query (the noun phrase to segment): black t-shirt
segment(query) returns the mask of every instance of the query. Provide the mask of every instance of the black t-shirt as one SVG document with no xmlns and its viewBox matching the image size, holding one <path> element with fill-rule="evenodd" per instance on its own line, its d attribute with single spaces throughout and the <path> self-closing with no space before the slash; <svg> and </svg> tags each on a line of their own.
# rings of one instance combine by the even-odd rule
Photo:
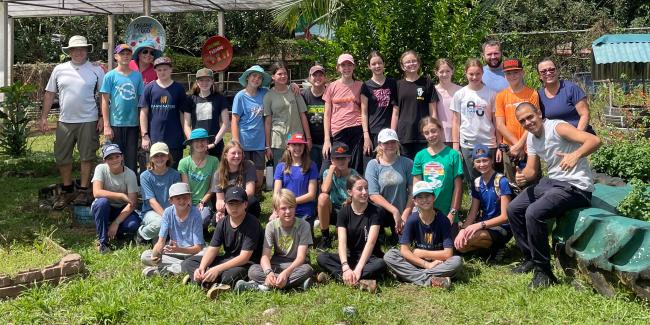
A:
<svg viewBox="0 0 650 325">
<path fill-rule="evenodd" d="M 210 242 L 210 246 L 215 247 L 221 247 L 223 244 L 223 254 L 224 258 L 230 258 L 238 256 L 242 250 L 252 250 L 253 254 L 250 261 L 254 263 L 258 263 L 261 257 L 263 241 L 263 232 L 259 221 L 252 214 L 247 214 L 242 222 L 237 228 L 233 228 L 230 223 L 230 216 L 227 216 L 217 223 L 214 234 Z"/>
<path fill-rule="evenodd" d="M 397 101 L 397 84 L 395 79 L 387 77 L 383 84 L 379 85 L 371 79 L 366 81 L 362 86 L 361 93 L 368 98 L 368 121 L 370 134 L 378 134 L 383 128 L 390 128 L 390 124 L 392 116 L 393 108 Z"/>
<path fill-rule="evenodd" d="M 412 82 L 402 79 L 397 82 L 397 105 L 399 108 L 399 115 L 397 131 L 401 143 L 423 143 L 427 141 L 421 134 L 419 130 L 419 122 L 424 117 L 429 116 L 429 103 L 438 101 L 438 97 L 433 83 L 429 78 L 421 77 L 414 82 Z"/>
<path fill-rule="evenodd" d="M 302 91 L 302 95 L 307 106 L 307 110 L 306 115 L 310 129 L 310 133 L 312 138 L 312 144 L 322 145 L 324 142 L 324 126 L 323 122 L 324 116 L 324 107 L 325 103 L 321 96 L 317 97 L 313 94 L 310 88 L 307 88 Z"/>
<path fill-rule="evenodd" d="M 371 226 L 378 225 L 381 227 L 382 222 L 377 208 L 373 204 L 369 204 L 362 215 L 358 215 L 354 213 L 351 207 L 351 204 L 345 204 L 338 213 L 337 223 L 337 227 L 342 227 L 346 228 L 347 238 L 347 245 L 349 256 L 360 257 L 366 244 Z M 372 255 L 377 256 L 383 256 L 380 246 L 377 242 L 373 248 Z"/>
<path fill-rule="evenodd" d="M 227 102 L 225 97 L 219 93 L 213 92 L 208 97 L 204 98 L 198 95 L 192 95 L 190 109 L 192 129 L 203 128 L 208 131 L 208 134 L 213 136 L 217 134 L 220 128 L 221 120 L 220 120 L 222 111 L 228 108 Z"/>
</svg>

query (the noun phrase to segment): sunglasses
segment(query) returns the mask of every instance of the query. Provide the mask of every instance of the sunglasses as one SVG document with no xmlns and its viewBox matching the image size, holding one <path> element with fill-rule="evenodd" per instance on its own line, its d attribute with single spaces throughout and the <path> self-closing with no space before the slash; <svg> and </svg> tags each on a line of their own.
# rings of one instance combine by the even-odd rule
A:
<svg viewBox="0 0 650 325">
<path fill-rule="evenodd" d="M 547 68 L 549 69 L 540 70 L 539 73 L 543 75 L 548 74 L 554 74 L 556 72 L 556 68 Z"/>
<path fill-rule="evenodd" d="M 147 55 L 152 55 L 154 54 L 154 50 L 149 49 L 145 49 L 140 52 L 141 53 Z"/>
</svg>

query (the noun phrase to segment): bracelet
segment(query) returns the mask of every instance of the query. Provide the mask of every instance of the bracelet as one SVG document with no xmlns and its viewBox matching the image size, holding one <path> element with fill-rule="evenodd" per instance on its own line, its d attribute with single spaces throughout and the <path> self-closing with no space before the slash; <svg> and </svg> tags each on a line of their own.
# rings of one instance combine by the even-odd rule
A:
<svg viewBox="0 0 650 325">
<path fill-rule="evenodd" d="M 349 265 L 347 261 L 345 261 L 341 263 L 342 266 L 347 265 Z"/>
<path fill-rule="evenodd" d="M 264 271 L 265 276 L 269 276 L 268 275 L 274 272 L 273 271 L 272 269 L 268 269 Z"/>
<path fill-rule="evenodd" d="M 481 229 L 484 230 L 486 229 L 486 225 L 484 221 L 482 221 L 481 224 Z"/>
<path fill-rule="evenodd" d="M 271 147 L 270 146 L 266 146 L 265 149 L 266 150 L 271 149 Z"/>
</svg>

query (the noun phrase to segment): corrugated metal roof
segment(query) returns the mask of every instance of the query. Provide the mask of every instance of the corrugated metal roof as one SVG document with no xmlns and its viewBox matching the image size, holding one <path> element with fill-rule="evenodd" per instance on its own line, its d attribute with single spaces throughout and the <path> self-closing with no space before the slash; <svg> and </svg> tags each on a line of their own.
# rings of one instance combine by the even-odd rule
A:
<svg viewBox="0 0 650 325">
<path fill-rule="evenodd" d="M 143 0 L 1 0 L 8 4 L 8 15 L 15 18 L 26 17 L 65 16 L 124 14 L 143 14 Z M 151 7 L 152 13 L 162 13 L 216 10 L 230 11 L 235 10 L 250 10 L 273 9 L 287 0 L 151 0 Z"/>
<path fill-rule="evenodd" d="M 626 62 L 631 63 L 650 63 L 650 34 L 616 34 L 614 35 L 605 35 L 595 40 L 592 44 L 593 53 L 596 64 L 602 64 Z"/>
</svg>

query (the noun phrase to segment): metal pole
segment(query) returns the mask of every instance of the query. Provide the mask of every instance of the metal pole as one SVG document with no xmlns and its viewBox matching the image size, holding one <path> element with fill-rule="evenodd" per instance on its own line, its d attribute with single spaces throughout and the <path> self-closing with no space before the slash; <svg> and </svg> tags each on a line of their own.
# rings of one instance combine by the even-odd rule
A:
<svg viewBox="0 0 650 325">
<path fill-rule="evenodd" d="M 8 23 L 7 30 L 8 28 L 7 45 L 7 52 L 8 50 L 7 57 L 7 83 L 10 84 L 13 82 L 13 70 L 15 49 L 14 30 L 14 18 L 8 18 Z"/>
<path fill-rule="evenodd" d="M 145 16 L 151 16 L 151 0 L 143 0 L 143 12 Z"/>
<path fill-rule="evenodd" d="M 108 37 L 107 44 L 108 42 L 107 55 L 107 66 L 109 70 L 113 69 L 114 65 L 113 50 L 115 46 L 114 41 L 114 35 L 115 19 L 114 15 L 107 15 L 107 21 Z"/>
<path fill-rule="evenodd" d="M 8 55 L 7 47 L 9 43 L 8 38 L 9 38 L 8 31 L 8 3 L 3 1 L 0 5 L 0 87 L 7 86 L 8 66 Z M 4 99 L 1 94 L 0 100 Z"/>
<path fill-rule="evenodd" d="M 219 10 L 218 15 L 218 35 L 220 36 L 224 36 L 225 32 L 225 25 L 224 12 Z M 225 73 L 226 72 L 223 71 L 219 72 L 219 79 L 220 91 L 223 93 L 226 88 L 224 84 L 225 77 Z"/>
</svg>

